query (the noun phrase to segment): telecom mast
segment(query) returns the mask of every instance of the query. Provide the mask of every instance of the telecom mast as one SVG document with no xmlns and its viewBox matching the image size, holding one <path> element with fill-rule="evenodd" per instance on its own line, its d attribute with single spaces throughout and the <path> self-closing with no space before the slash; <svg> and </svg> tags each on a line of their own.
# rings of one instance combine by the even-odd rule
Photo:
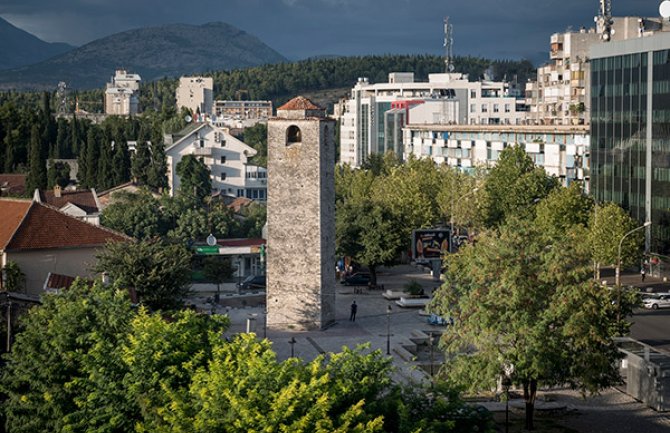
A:
<svg viewBox="0 0 670 433">
<path fill-rule="evenodd" d="M 68 91 L 67 86 L 65 82 L 61 81 L 58 84 L 56 95 L 58 108 L 57 109 L 57 114 L 63 114 L 67 113 L 68 109 Z"/>
<path fill-rule="evenodd" d="M 612 16 L 612 0 L 600 0 L 600 8 L 599 15 L 595 17 L 594 21 L 596 22 L 597 26 L 597 30 L 600 35 L 601 39 L 606 42 L 611 41 L 611 38 L 615 31 L 612 28 L 613 21 Z"/>
<path fill-rule="evenodd" d="M 449 73 L 454 71 L 453 58 L 453 26 L 449 22 L 449 17 L 447 16 L 444 20 L 444 37 L 445 59 L 445 72 Z"/>
</svg>

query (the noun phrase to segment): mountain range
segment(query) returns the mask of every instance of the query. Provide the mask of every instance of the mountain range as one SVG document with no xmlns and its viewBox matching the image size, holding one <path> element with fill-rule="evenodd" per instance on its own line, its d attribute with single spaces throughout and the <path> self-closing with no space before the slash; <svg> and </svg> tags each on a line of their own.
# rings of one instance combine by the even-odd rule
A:
<svg viewBox="0 0 670 433">
<path fill-rule="evenodd" d="M 144 82 L 163 77 L 173 77 L 209 71 L 245 68 L 264 64 L 284 62 L 288 60 L 255 37 L 229 24 L 217 22 L 200 25 L 173 24 L 127 31 L 102 38 L 35 64 L 0 71 L 0 89 L 27 90 L 54 89 L 59 81 L 65 81 L 70 88 L 85 89 L 102 87 L 117 68 L 140 74 Z"/>
<path fill-rule="evenodd" d="M 71 50 L 75 47 L 64 43 L 48 43 L 0 18 L 0 70 L 9 69 L 36 63 Z"/>
</svg>

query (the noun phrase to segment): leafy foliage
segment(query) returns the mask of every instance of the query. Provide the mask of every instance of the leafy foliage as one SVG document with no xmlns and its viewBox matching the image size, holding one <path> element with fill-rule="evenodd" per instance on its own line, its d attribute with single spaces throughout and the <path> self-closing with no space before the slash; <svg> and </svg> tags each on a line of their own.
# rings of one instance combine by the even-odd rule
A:
<svg viewBox="0 0 670 433">
<path fill-rule="evenodd" d="M 624 235 L 637 227 L 638 223 L 634 220 L 620 207 L 612 202 L 597 206 L 591 216 L 589 223 L 590 228 L 589 239 L 592 249 L 593 258 L 596 263 L 604 265 L 616 265 L 619 245 Z M 643 235 L 643 230 L 626 237 L 622 244 L 621 256 L 622 266 L 631 266 L 639 261 L 640 253 L 640 246 Z"/>
<path fill-rule="evenodd" d="M 191 254 L 185 246 L 178 244 L 171 244 L 155 239 L 136 242 L 108 244 L 105 248 L 97 257 L 96 272 L 107 272 L 113 280 L 122 287 L 134 288 L 142 303 L 153 309 L 168 309 L 179 307 L 188 290 L 187 286 L 190 281 L 190 262 Z"/>
</svg>

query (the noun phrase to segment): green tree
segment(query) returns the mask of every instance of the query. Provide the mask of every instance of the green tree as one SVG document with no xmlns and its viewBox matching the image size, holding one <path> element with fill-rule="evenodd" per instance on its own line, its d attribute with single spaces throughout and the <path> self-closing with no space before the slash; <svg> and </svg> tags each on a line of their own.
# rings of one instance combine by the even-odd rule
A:
<svg viewBox="0 0 670 433">
<path fill-rule="evenodd" d="M 220 284 L 233 276 L 233 272 L 234 270 L 230 258 L 217 256 L 207 256 L 203 261 L 203 270 L 205 278 L 209 281 L 217 284 L 217 297 L 220 293 Z"/>
<path fill-rule="evenodd" d="M 141 185 L 147 185 L 148 183 L 149 172 L 151 164 L 151 154 L 147 142 L 141 139 L 137 144 L 136 150 L 131 162 L 131 174 L 135 181 L 137 183 Z"/>
<path fill-rule="evenodd" d="M 113 177 L 115 185 L 120 185 L 128 181 L 130 177 L 130 165 L 127 145 L 123 142 L 115 141 L 114 145 L 113 166 Z"/>
<path fill-rule="evenodd" d="M 121 191 L 114 193 L 112 202 L 101 215 L 101 224 L 106 227 L 122 232 L 131 237 L 142 240 L 165 235 L 167 230 L 161 209 L 161 203 L 148 190 L 141 190 L 136 193 Z"/>
<path fill-rule="evenodd" d="M 242 219 L 236 227 L 234 223 L 232 225 L 234 228 L 236 237 L 247 238 L 260 238 L 262 235 L 262 230 L 267 221 L 267 207 L 264 203 L 253 202 L 248 206 L 241 209 L 239 213 L 242 217 Z"/>
<path fill-rule="evenodd" d="M 45 189 L 47 185 L 47 173 L 46 160 L 43 156 L 44 153 L 42 148 L 43 144 L 41 140 L 41 134 L 37 125 L 33 125 L 31 132 L 30 147 L 30 170 L 26 179 L 26 191 L 31 193 L 36 189 Z"/>
<path fill-rule="evenodd" d="M 83 185 L 87 188 L 93 188 L 97 187 L 97 183 L 98 163 L 100 151 L 100 142 L 97 128 L 91 126 L 87 133 L 85 160 L 85 170 L 83 178 Z"/>
<path fill-rule="evenodd" d="M 162 141 L 152 142 L 151 163 L 147 173 L 147 186 L 160 192 L 166 191 L 168 187 L 167 172 L 167 158 L 165 152 L 165 147 Z"/>
<path fill-rule="evenodd" d="M 593 199 L 583 193 L 581 183 L 577 182 L 573 182 L 569 187 L 559 187 L 552 190 L 546 198 L 539 202 L 536 208 L 536 223 L 544 232 L 553 238 L 562 236 L 574 226 L 587 227 L 590 218 L 593 211 Z"/>
<path fill-rule="evenodd" d="M 47 295 L 42 298 L 42 306 L 30 309 L 23 322 L 23 330 L 16 337 L 12 352 L 7 355 L 7 364 L 1 374 L 0 389 L 8 398 L 3 404 L 8 430 L 16 433 L 79 432 L 92 431 L 109 432 L 132 431 L 133 419 L 125 417 L 128 413 L 126 399 L 120 389 L 114 390 L 114 385 L 120 384 L 125 372 L 120 363 L 119 343 L 127 337 L 127 325 L 133 315 L 127 293 L 103 287 L 98 282 L 91 288 L 84 282 L 78 281 L 60 295 Z"/>
<path fill-rule="evenodd" d="M 65 188 L 69 184 L 70 180 L 70 167 L 68 163 L 60 161 L 54 163 L 53 159 L 50 159 L 48 169 L 48 183 L 47 188 L 51 189 L 58 184 L 61 188 Z"/>
<path fill-rule="evenodd" d="M 558 239 L 548 238 L 530 221 L 512 218 L 498 230 L 482 234 L 475 246 L 467 246 L 457 254 L 448 256 L 446 263 L 445 284 L 438 290 L 432 307 L 446 317 L 453 317 L 456 325 L 448 328 L 442 340 L 449 361 L 449 379 L 471 390 L 493 389 L 504 372 L 513 369 L 511 380 L 523 388 L 526 405 L 526 429 L 532 429 L 534 405 L 538 385 L 568 384 L 585 392 L 596 392 L 621 380 L 615 362 L 621 357 L 612 339 L 618 326 L 612 294 L 590 280 L 590 252 L 585 229 L 576 226 Z"/>
<path fill-rule="evenodd" d="M 113 168 L 112 164 L 113 160 L 112 151 L 110 143 L 104 138 L 100 143 L 100 153 L 97 165 L 96 180 L 96 187 L 102 191 L 114 187 Z"/>
<path fill-rule="evenodd" d="M 267 125 L 263 123 L 259 123 L 255 125 L 244 129 L 241 139 L 244 143 L 255 149 L 258 153 L 253 158 L 251 162 L 256 165 L 263 167 L 267 167 Z"/>
<path fill-rule="evenodd" d="M 144 304 L 153 309 L 170 309 L 179 307 L 188 291 L 188 285 L 190 281 L 190 266 L 191 254 L 183 245 L 167 243 L 156 239 L 124 243 L 111 243 L 97 256 L 98 260 L 96 267 L 96 272 L 107 272 L 112 279 L 121 287 L 126 287 L 135 289 L 140 300 Z"/>
<path fill-rule="evenodd" d="M 211 183 L 210 171 L 205 164 L 193 155 L 185 155 L 176 166 L 176 172 L 180 179 L 179 193 L 184 196 L 193 199 L 197 203 L 201 205 L 206 197 L 210 196 L 212 188 Z"/>
<path fill-rule="evenodd" d="M 590 215 L 588 239 L 592 249 L 593 262 L 596 269 L 596 280 L 599 280 L 599 270 L 601 266 L 617 266 L 619 244 L 626 233 L 640 225 L 633 219 L 619 206 L 613 203 L 606 203 L 601 205 L 596 205 L 594 212 Z M 641 256 L 641 245 L 644 235 L 644 231 L 639 231 L 625 238 L 622 243 L 621 256 L 622 267 L 627 267 L 638 263 Z"/>
<path fill-rule="evenodd" d="M 500 153 L 496 166 L 491 169 L 484 186 L 486 219 L 489 226 L 496 226 L 501 224 L 510 216 L 534 216 L 534 205 L 549 194 L 549 192 L 559 185 L 555 178 L 548 176 L 542 168 L 536 167 L 531 159 L 519 145 L 507 148 Z"/>
</svg>

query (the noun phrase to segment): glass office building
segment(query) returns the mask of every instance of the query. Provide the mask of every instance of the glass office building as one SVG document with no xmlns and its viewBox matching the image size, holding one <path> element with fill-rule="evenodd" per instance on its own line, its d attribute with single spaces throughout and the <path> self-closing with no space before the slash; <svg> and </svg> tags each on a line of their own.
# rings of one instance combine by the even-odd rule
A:
<svg viewBox="0 0 670 433">
<path fill-rule="evenodd" d="M 650 219 L 653 224 L 647 231 L 645 245 L 647 252 L 666 254 L 670 251 L 670 33 L 658 33 L 652 36 L 594 45 L 591 52 L 591 192 L 598 202 L 612 201 L 620 205 L 641 223 Z"/>
</svg>

